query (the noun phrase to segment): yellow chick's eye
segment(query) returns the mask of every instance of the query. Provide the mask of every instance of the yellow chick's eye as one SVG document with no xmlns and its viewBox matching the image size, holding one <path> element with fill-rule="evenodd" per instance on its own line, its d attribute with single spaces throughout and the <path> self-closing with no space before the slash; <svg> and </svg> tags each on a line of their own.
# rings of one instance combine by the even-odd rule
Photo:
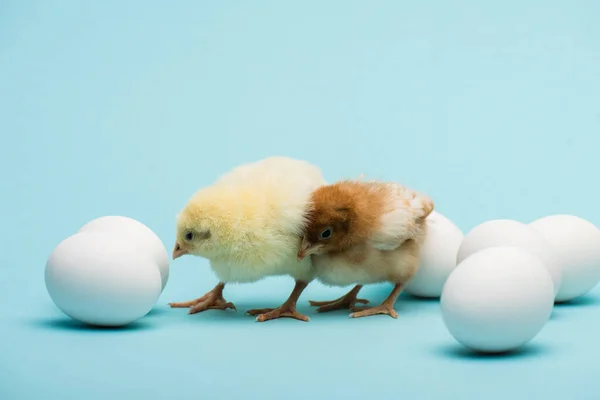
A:
<svg viewBox="0 0 600 400">
<path fill-rule="evenodd" d="M 189 242 L 193 240 L 194 238 L 194 233 L 191 231 L 189 231 L 185 234 L 184 239 Z"/>
<path fill-rule="evenodd" d="M 326 228 L 319 234 L 319 238 L 322 239 L 329 239 L 333 234 L 333 229 L 331 228 Z"/>
</svg>

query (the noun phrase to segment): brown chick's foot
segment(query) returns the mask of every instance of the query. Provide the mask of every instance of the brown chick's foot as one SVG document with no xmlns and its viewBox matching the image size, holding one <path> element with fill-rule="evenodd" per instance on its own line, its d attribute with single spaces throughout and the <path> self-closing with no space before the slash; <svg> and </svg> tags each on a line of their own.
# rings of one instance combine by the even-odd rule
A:
<svg viewBox="0 0 600 400">
<path fill-rule="evenodd" d="M 354 310 L 356 303 L 367 304 L 370 302 L 365 299 L 358 299 L 357 295 L 362 286 L 358 285 L 345 295 L 335 300 L 329 301 L 308 301 L 313 306 L 317 306 L 317 312 L 327 312 L 336 310 L 347 309 Z"/>
<path fill-rule="evenodd" d="M 234 304 L 225 300 L 222 295 L 224 284 L 220 283 L 213 289 L 201 297 L 196 299 L 184 302 L 178 302 L 168 303 L 173 308 L 190 308 L 188 314 L 195 314 L 210 309 L 216 309 L 223 310 L 230 309 L 237 310 Z"/>
<path fill-rule="evenodd" d="M 388 315 L 394 318 L 398 318 L 398 314 L 391 305 L 383 304 L 378 306 L 372 307 L 358 307 L 354 309 L 358 310 L 350 314 L 350 318 L 357 318 L 369 316 L 374 315 Z"/>
<path fill-rule="evenodd" d="M 354 312 L 349 316 L 352 318 L 357 318 L 375 315 L 388 315 L 394 318 L 398 318 L 398 314 L 394 309 L 394 305 L 397 299 L 403 288 L 403 284 L 396 283 L 391 293 L 381 305 L 373 307 L 361 307 L 359 311 Z M 360 308 L 355 308 L 358 310 Z"/>
<path fill-rule="evenodd" d="M 365 299 L 350 299 L 343 297 L 338 299 L 330 301 L 320 301 L 322 302 L 314 301 L 309 301 L 312 306 L 319 307 L 315 310 L 320 313 L 333 311 L 338 310 L 347 309 L 354 310 L 357 303 L 363 304 L 367 304 L 370 302 Z"/>
</svg>

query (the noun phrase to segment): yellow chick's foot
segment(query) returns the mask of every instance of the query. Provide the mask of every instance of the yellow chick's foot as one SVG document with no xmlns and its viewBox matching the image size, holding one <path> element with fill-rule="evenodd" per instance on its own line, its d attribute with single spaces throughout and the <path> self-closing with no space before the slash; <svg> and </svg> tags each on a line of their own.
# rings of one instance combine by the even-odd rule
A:
<svg viewBox="0 0 600 400">
<path fill-rule="evenodd" d="M 230 302 L 227 302 L 223 299 L 217 299 L 212 302 L 208 301 L 198 304 L 190 308 L 188 314 L 193 314 L 204 311 L 208 309 L 214 309 L 223 310 L 232 309 L 237 312 L 237 310 L 234 304 Z"/>
<path fill-rule="evenodd" d="M 357 295 L 359 291 L 362 287 L 362 285 L 356 285 L 352 290 L 345 295 L 335 300 L 329 301 L 308 301 L 313 306 L 317 306 L 317 312 L 327 312 L 336 310 L 347 309 L 354 311 L 356 303 L 367 304 L 370 302 L 365 299 L 358 299 Z"/>
<path fill-rule="evenodd" d="M 389 315 L 394 318 L 397 318 L 398 316 L 397 312 L 393 308 L 393 306 L 385 304 L 373 307 L 358 307 L 354 309 L 361 311 L 356 311 L 350 314 L 350 318 L 357 318 L 369 316 L 374 315 Z"/>
<path fill-rule="evenodd" d="M 223 310 L 230 309 L 237 310 L 234 304 L 225 300 L 222 294 L 225 284 L 221 282 L 214 288 L 203 296 L 196 299 L 184 302 L 174 302 L 168 304 L 173 308 L 190 308 L 188 314 L 193 314 L 204 311 L 208 309 L 218 309 Z"/>
<path fill-rule="evenodd" d="M 275 309 L 255 309 L 247 311 L 247 314 L 252 315 L 257 315 L 256 320 L 260 322 L 286 317 L 308 322 L 310 318 L 296 311 L 296 305 L 299 297 L 308 284 L 307 282 L 297 280 L 294 288 L 288 299 L 279 307 Z"/>
<path fill-rule="evenodd" d="M 252 316 L 257 314 L 256 321 L 260 322 L 264 322 L 269 320 L 287 317 L 292 318 L 306 322 L 310 321 L 308 317 L 296 311 L 295 307 L 289 306 L 285 304 L 280 307 L 275 309 L 251 310 L 249 312 Z M 262 313 L 258 313 L 257 311 L 267 311 Z"/>
<path fill-rule="evenodd" d="M 207 298 L 207 294 L 205 294 L 205 295 L 201 297 L 196 299 L 183 302 L 173 302 L 167 304 L 172 308 L 188 308 L 196 305 L 206 300 Z"/>
<path fill-rule="evenodd" d="M 253 309 L 246 311 L 246 315 L 254 316 L 270 312 L 276 309 L 272 308 L 264 308 L 262 309 Z"/>
</svg>

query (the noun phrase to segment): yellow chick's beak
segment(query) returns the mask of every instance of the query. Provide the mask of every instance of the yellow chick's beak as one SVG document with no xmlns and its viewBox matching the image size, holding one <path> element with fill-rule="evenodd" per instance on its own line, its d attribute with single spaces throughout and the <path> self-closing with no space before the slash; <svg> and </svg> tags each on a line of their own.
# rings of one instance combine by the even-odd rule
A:
<svg viewBox="0 0 600 400">
<path fill-rule="evenodd" d="M 173 260 L 174 260 L 186 254 L 188 254 L 188 251 L 182 248 L 179 244 L 180 243 L 176 243 L 174 247 L 174 249 L 172 255 Z"/>
<path fill-rule="evenodd" d="M 301 244 L 300 249 L 297 254 L 297 257 L 298 261 L 302 261 L 305 257 L 310 255 L 317 251 L 318 247 L 309 242 L 306 238 L 304 236 Z"/>
</svg>

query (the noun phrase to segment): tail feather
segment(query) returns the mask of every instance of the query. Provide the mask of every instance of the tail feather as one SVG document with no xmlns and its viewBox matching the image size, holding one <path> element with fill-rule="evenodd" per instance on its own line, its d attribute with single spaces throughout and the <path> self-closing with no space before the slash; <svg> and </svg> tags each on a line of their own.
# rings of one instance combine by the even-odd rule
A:
<svg viewBox="0 0 600 400">
<path fill-rule="evenodd" d="M 434 210 L 434 204 L 433 200 L 429 198 L 429 197 L 419 193 L 413 192 L 411 201 L 410 199 L 411 208 L 415 214 L 415 218 L 423 219 L 427 218 Z"/>
<path fill-rule="evenodd" d="M 424 195 L 398 184 L 389 184 L 388 187 L 392 196 L 392 209 L 381 216 L 381 225 L 377 232 L 375 232 L 371 238 L 371 244 L 376 248 L 382 250 L 393 250 L 399 247 L 405 240 L 418 237 L 422 234 L 423 226 L 423 222 L 433 211 L 434 207 L 434 203 L 428 196 Z"/>
</svg>

